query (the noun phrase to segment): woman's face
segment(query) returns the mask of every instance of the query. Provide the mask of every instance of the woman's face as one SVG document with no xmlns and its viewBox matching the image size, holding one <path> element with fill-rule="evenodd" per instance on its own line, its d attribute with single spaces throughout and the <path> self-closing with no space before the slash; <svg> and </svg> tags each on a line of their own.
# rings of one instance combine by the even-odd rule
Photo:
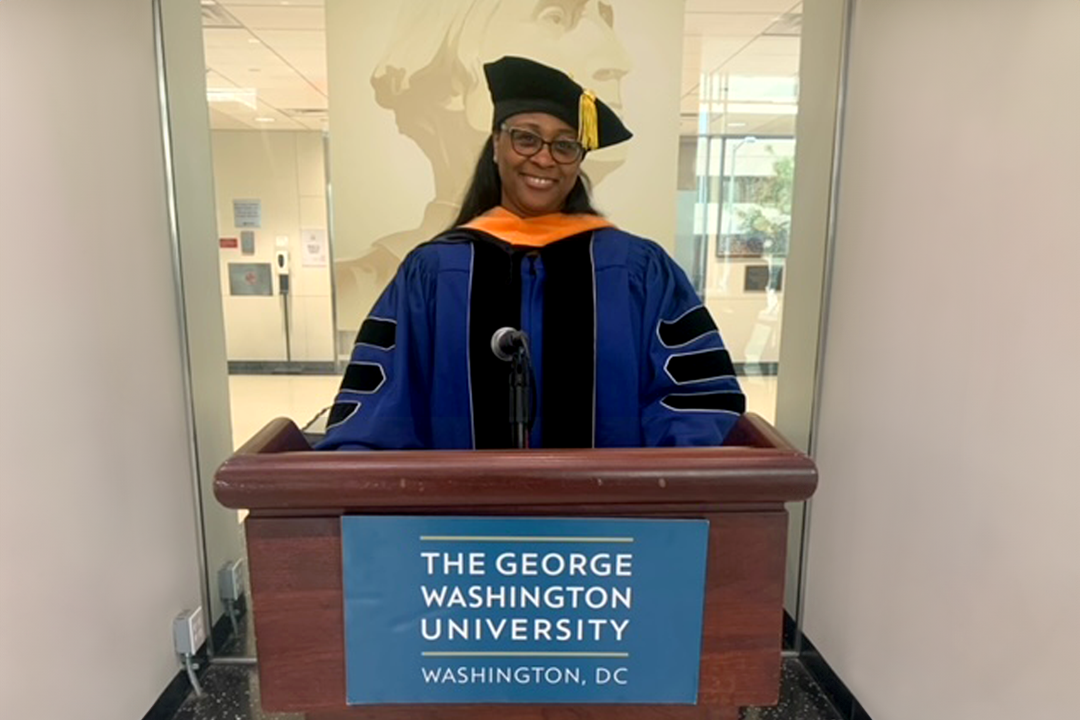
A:
<svg viewBox="0 0 1080 720">
<path fill-rule="evenodd" d="M 525 156 L 515 150 L 511 141 L 511 129 L 529 132 L 548 143 L 559 140 L 576 141 L 576 132 L 571 126 L 554 116 L 543 113 L 522 113 L 508 118 L 503 124 L 503 129 L 497 132 L 494 139 L 495 155 L 501 182 L 503 207 L 521 217 L 533 217 L 559 212 L 578 178 L 581 160 L 571 163 L 559 163 L 552 157 L 550 145 L 545 145 L 533 156 Z"/>
<path fill-rule="evenodd" d="M 458 51 L 476 52 L 463 60 L 476 62 L 476 78 L 482 78 L 480 62 L 492 61 L 507 55 L 526 57 L 564 71 L 583 87 L 590 89 L 623 119 L 622 80 L 632 68 L 632 60 L 615 30 L 615 10 L 618 0 L 488 0 L 486 5 L 477 1 L 476 6 L 488 8 L 475 18 L 476 35 L 463 39 Z M 623 143 L 591 153 L 585 167 L 593 184 L 598 186 L 605 177 L 625 163 L 631 144 Z M 481 131 L 490 127 L 491 107 L 486 84 L 480 81 L 465 96 L 466 115 L 472 126 Z"/>
</svg>

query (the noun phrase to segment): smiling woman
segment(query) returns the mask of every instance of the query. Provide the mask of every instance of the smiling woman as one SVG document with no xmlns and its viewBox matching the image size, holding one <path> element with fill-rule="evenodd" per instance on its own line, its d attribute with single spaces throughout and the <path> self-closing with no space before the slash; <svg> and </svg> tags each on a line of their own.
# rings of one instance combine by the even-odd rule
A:
<svg viewBox="0 0 1080 720">
<path fill-rule="evenodd" d="M 659 245 L 619 230 L 592 207 L 579 165 L 588 151 L 627 141 L 632 134 L 604 101 L 557 69 L 521 57 L 506 57 L 483 66 L 494 105 L 493 130 L 480 154 L 461 212 L 452 228 L 410 253 L 362 327 L 349 367 L 379 367 L 379 387 L 358 384 L 348 371 L 329 417 L 324 449 L 433 449 L 514 447 L 516 426 L 508 421 L 507 392 L 511 378 L 510 366 L 490 352 L 491 340 L 509 326 L 531 340 L 536 410 L 524 446 L 549 448 L 720 445 L 746 404 L 718 330 L 681 270 Z M 375 323 L 392 326 L 393 338 L 380 347 L 364 340 Z M 673 323 L 684 330 L 677 345 L 667 343 L 660 329 Z M 671 373 L 671 361 L 686 358 L 688 372 Z"/>
</svg>

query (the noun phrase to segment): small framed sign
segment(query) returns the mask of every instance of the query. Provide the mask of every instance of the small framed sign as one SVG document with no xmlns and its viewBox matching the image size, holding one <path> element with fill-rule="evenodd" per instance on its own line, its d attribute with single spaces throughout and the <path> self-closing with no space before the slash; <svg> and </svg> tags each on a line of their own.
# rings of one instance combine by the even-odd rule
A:
<svg viewBox="0 0 1080 720">
<path fill-rule="evenodd" d="M 348 704 L 431 703 L 606 703 L 693 704 L 697 703 L 709 523 L 704 520 L 660 520 L 345 516 L 342 521 L 347 692 Z"/>
<path fill-rule="evenodd" d="M 261 228 L 261 200 L 257 199 L 233 199 L 234 227 L 239 228 Z"/>
</svg>

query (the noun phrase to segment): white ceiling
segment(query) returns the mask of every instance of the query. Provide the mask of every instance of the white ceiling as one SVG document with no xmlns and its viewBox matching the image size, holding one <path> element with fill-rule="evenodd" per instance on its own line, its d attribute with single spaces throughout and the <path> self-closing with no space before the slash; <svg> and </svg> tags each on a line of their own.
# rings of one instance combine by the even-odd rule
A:
<svg viewBox="0 0 1080 720">
<path fill-rule="evenodd" d="M 322 130 L 326 122 L 328 97 L 323 0 L 202 0 L 208 95 L 211 111 L 211 126 L 216 129 Z M 247 90 L 240 98 L 230 97 L 230 91 Z"/>
<path fill-rule="evenodd" d="M 324 0 L 201 0 L 211 122 L 213 129 L 320 130 L 327 126 L 328 87 L 327 82 Z M 702 107 L 708 110 L 710 132 L 790 135 L 794 133 L 794 90 L 797 86 L 801 0 L 686 0 L 681 109 L 684 133 L 697 133 Z"/>
<path fill-rule="evenodd" d="M 708 110 L 710 132 L 770 135 L 794 135 L 795 101 L 793 90 L 797 86 L 802 0 L 687 0 L 685 14 L 681 112 L 683 119 L 682 132 L 689 135 L 698 131 L 702 109 Z"/>
</svg>

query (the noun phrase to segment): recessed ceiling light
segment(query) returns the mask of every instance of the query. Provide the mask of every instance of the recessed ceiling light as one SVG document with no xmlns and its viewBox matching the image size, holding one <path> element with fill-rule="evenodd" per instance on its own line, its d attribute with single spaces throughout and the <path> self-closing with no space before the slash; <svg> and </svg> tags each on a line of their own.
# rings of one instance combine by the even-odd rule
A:
<svg viewBox="0 0 1080 720">
<path fill-rule="evenodd" d="M 276 121 L 274 117 L 256 117 L 255 120 L 256 122 L 265 123 L 272 123 Z"/>
<path fill-rule="evenodd" d="M 262 42 L 258 39 L 253 37 L 252 38 L 248 38 L 248 43 L 253 44 L 259 44 Z"/>
<path fill-rule="evenodd" d="M 744 127 L 748 124 L 744 122 L 730 122 L 732 123 L 728 123 L 728 127 L 733 127 L 731 128 L 740 127 Z"/>
<path fill-rule="evenodd" d="M 213 103 L 221 103 L 234 102 L 239 103 L 256 112 L 258 107 L 257 100 L 257 91 L 252 88 L 207 88 L 207 101 Z"/>
</svg>

